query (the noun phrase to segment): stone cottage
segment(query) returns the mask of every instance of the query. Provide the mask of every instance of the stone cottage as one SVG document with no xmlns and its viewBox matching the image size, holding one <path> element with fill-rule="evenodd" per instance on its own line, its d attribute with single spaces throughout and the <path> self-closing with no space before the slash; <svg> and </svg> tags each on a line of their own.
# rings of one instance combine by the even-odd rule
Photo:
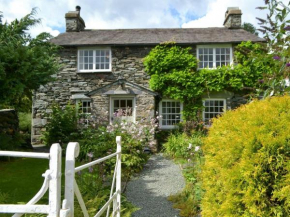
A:
<svg viewBox="0 0 290 217">
<path fill-rule="evenodd" d="M 115 119 L 114 113 L 120 109 L 126 110 L 126 120 L 135 121 L 149 115 L 145 112 L 150 110 L 152 115 L 157 110 L 161 114 L 160 129 L 172 129 L 174 125 L 182 120 L 181 112 L 183 107 L 182 103 L 171 99 L 163 99 L 149 88 L 149 76 L 145 73 L 142 60 L 154 46 L 166 41 L 174 41 L 179 45 L 192 47 L 193 53 L 199 59 L 199 68 L 212 68 L 233 63 L 233 53 L 235 45 L 247 40 L 257 42 L 264 40 L 246 31 L 241 28 L 241 9 L 233 7 L 227 9 L 225 16 L 224 27 L 218 28 L 175 28 L 153 29 L 115 29 L 105 30 L 85 29 L 85 23 L 80 14 L 81 7 L 77 6 L 75 11 L 71 11 L 65 14 L 66 26 L 66 31 L 50 41 L 61 46 L 61 62 L 63 66 L 57 75 L 55 81 L 39 88 L 35 93 L 33 101 L 32 144 L 39 144 L 41 132 L 45 127 L 47 114 L 51 112 L 50 106 L 53 101 L 65 106 L 70 101 L 81 105 L 81 112 L 104 118 L 109 122 Z M 233 108 L 243 102 L 243 98 L 233 93 L 227 92 L 213 93 L 204 97 L 204 106 L 203 119 L 207 120 L 221 113 L 226 109 Z"/>
</svg>

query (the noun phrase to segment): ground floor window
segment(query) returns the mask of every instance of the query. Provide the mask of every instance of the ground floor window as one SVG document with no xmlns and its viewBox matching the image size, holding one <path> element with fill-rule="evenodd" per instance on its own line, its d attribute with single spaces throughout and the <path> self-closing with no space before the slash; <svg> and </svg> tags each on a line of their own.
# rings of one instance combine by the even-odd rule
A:
<svg viewBox="0 0 290 217">
<path fill-rule="evenodd" d="M 80 123 L 83 123 L 88 124 L 89 122 L 89 121 L 91 114 L 91 100 L 87 99 L 80 99 L 76 100 L 78 114 L 79 116 Z"/>
<path fill-rule="evenodd" d="M 118 118 L 118 119 L 135 122 L 135 98 L 133 97 L 112 97 L 111 100 L 111 121 L 113 121 Z"/>
<path fill-rule="evenodd" d="M 216 117 L 221 114 L 226 110 L 226 100 L 224 99 L 204 99 L 203 102 L 204 109 L 203 110 L 203 119 L 206 124 L 210 124 L 210 120 L 215 117 Z"/>
<path fill-rule="evenodd" d="M 178 101 L 174 100 L 162 100 L 159 105 L 159 113 L 161 116 L 159 126 L 160 124 L 160 128 L 169 129 L 171 129 L 182 120 L 181 114 L 182 108 L 182 103 Z"/>
<path fill-rule="evenodd" d="M 91 101 L 89 100 L 80 100 L 79 109 L 79 113 L 86 114 L 91 114 Z"/>
</svg>

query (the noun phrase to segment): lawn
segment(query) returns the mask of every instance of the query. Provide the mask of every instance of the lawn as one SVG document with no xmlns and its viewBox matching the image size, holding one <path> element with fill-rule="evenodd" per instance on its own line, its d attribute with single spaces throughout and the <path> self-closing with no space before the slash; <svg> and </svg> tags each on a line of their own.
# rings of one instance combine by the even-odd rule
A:
<svg viewBox="0 0 290 217">
<path fill-rule="evenodd" d="M 17 158 L 13 158 L 10 162 L 0 162 L 0 201 L 3 200 L 3 195 L 1 200 L 1 194 L 8 194 L 8 198 L 5 197 L 4 202 L 9 204 L 26 203 L 36 194 L 41 187 L 44 180 L 42 175 L 49 167 L 49 161 L 46 159 L 39 159 L 25 158 L 21 159 Z M 46 203 L 47 199 L 42 199 L 41 203 Z"/>
</svg>

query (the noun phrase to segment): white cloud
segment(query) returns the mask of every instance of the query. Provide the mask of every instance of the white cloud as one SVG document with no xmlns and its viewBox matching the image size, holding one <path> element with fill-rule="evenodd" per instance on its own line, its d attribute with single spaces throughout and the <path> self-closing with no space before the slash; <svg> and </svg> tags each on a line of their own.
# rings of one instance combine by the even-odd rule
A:
<svg viewBox="0 0 290 217">
<path fill-rule="evenodd" d="M 244 1 L 236 0 L 217 0 L 209 3 L 206 15 L 196 20 L 191 21 L 183 24 L 182 26 L 183 28 L 198 27 L 222 27 L 223 25 L 224 20 L 225 16 L 225 13 L 228 7 L 239 7 L 242 11 L 243 15 L 242 16 L 242 22 L 246 22 L 251 23 L 257 27 L 258 27 L 257 21 L 256 18 L 257 17 L 265 18 L 266 13 L 255 8 L 259 6 L 263 6 L 265 1 L 261 0 L 242 0 Z"/>
<path fill-rule="evenodd" d="M 265 14 L 254 8 L 264 4 L 264 0 L 202 0 L 145 0 L 107 0 L 103 1 L 89 0 L 0 0 L 0 9 L 3 13 L 4 19 L 10 22 L 16 18 L 21 18 L 30 12 L 34 7 L 38 8 L 38 14 L 35 16 L 42 19 L 42 23 L 30 30 L 33 36 L 34 36 L 45 30 L 55 36 L 61 32 L 65 31 L 65 20 L 64 15 L 69 11 L 75 10 L 75 6 L 78 5 L 82 6 L 81 15 L 85 21 L 87 29 L 110 29 L 133 28 L 168 28 L 173 27 L 177 28 L 181 26 L 185 28 L 192 27 L 217 27 L 223 25 L 225 10 L 229 7 L 237 6 L 242 10 L 243 14 L 242 18 L 244 22 L 249 22 L 257 26 L 257 22 L 255 17 L 265 18 Z"/>
</svg>

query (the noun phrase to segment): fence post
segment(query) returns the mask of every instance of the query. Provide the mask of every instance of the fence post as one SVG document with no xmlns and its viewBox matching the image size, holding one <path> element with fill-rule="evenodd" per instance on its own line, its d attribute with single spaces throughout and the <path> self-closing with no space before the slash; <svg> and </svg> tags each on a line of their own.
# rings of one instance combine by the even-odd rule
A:
<svg viewBox="0 0 290 217">
<path fill-rule="evenodd" d="M 120 152 L 117 155 L 117 166 L 116 183 L 117 201 L 117 217 L 120 217 L 121 205 L 121 136 L 117 136 L 116 138 L 117 148 L 117 152 Z"/>
<path fill-rule="evenodd" d="M 59 217 L 61 198 L 61 149 L 60 144 L 56 143 L 52 145 L 50 149 L 50 154 L 49 167 L 51 179 L 49 182 L 49 213 L 48 217 Z"/>
<path fill-rule="evenodd" d="M 69 142 L 67 148 L 66 153 L 65 172 L 65 197 L 64 197 L 66 200 L 66 208 L 69 209 L 68 216 L 69 217 L 74 217 L 74 191 L 75 171 L 75 158 L 78 157 L 79 153 L 79 143 L 75 142 Z"/>
</svg>

